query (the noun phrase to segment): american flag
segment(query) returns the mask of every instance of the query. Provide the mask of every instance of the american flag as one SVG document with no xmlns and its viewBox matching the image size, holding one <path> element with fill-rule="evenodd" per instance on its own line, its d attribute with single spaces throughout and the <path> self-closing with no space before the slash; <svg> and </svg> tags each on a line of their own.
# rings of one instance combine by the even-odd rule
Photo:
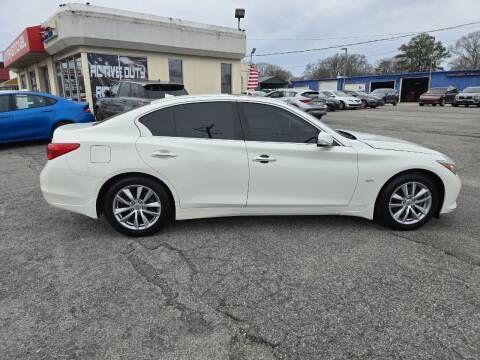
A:
<svg viewBox="0 0 480 360">
<path fill-rule="evenodd" d="M 248 81 L 247 90 L 254 90 L 258 87 L 259 81 L 259 72 L 254 64 L 250 64 L 249 69 Z"/>
</svg>

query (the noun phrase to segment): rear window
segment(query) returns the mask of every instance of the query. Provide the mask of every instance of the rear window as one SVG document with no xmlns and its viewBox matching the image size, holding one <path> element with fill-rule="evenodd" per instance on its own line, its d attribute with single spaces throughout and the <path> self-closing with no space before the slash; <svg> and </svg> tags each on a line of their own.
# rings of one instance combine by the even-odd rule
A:
<svg viewBox="0 0 480 360">
<path fill-rule="evenodd" d="M 301 94 L 302 96 L 310 98 L 317 98 L 319 94 L 319 93 L 315 91 L 310 91 L 312 92 L 305 92 Z"/>
<path fill-rule="evenodd" d="M 144 86 L 146 93 L 147 98 L 152 99 L 158 99 L 163 98 L 167 95 L 174 96 L 188 95 L 188 94 L 183 85 L 177 84 L 150 84 Z"/>
</svg>

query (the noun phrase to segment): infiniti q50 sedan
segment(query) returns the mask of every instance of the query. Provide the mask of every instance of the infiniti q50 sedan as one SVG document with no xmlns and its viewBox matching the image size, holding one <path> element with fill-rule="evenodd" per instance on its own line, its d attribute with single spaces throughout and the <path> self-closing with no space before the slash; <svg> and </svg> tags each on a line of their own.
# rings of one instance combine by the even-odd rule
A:
<svg viewBox="0 0 480 360">
<path fill-rule="evenodd" d="M 454 163 L 446 155 L 403 140 L 342 130 L 333 130 L 312 116 L 290 105 L 266 98 L 218 96 L 186 96 L 157 100 L 150 104 L 97 123 L 65 125 L 56 130 L 47 150 L 48 161 L 40 176 L 41 189 L 47 202 L 54 206 L 96 218 L 104 215 L 114 228 L 129 236 L 145 236 L 155 233 L 171 220 L 244 215 L 351 215 L 376 220 L 394 229 L 411 230 L 425 224 L 430 218 L 454 210 L 461 185 Z"/>
</svg>

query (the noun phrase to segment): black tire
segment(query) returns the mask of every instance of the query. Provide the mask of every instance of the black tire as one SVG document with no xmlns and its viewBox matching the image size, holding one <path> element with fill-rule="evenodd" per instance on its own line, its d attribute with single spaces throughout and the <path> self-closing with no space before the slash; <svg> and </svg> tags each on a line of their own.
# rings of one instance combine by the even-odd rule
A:
<svg viewBox="0 0 480 360">
<path fill-rule="evenodd" d="M 419 106 L 424 106 L 424 103 L 419 103 Z"/>
<path fill-rule="evenodd" d="M 465 104 L 465 107 L 469 107 L 469 104 Z"/>
<path fill-rule="evenodd" d="M 452 104 L 453 107 L 457 107 L 460 106 L 456 103 L 452 103 Z"/>
<path fill-rule="evenodd" d="M 443 107 L 445 104 L 445 100 L 443 99 L 441 99 L 439 103 L 439 105 Z"/>
<path fill-rule="evenodd" d="M 340 108 L 338 109 L 342 110 L 345 110 L 346 106 L 344 102 L 342 100 L 340 103 Z"/>
<path fill-rule="evenodd" d="M 368 104 L 367 104 L 366 100 L 362 100 L 364 99 L 361 100 L 362 104 L 361 108 L 363 109 L 367 108 Z"/>
<path fill-rule="evenodd" d="M 397 101 L 395 101 L 391 104 L 394 106 L 398 105 L 397 104 Z"/>
<path fill-rule="evenodd" d="M 375 207 L 375 220 L 386 226 L 396 230 L 413 230 L 418 228 L 428 222 L 438 209 L 439 205 L 439 190 L 431 178 L 421 173 L 415 172 L 400 175 L 394 178 L 384 186 L 377 199 Z M 415 223 L 411 224 L 403 224 L 394 219 L 390 211 L 389 206 L 390 199 L 395 190 L 404 184 L 411 182 L 417 182 L 428 188 L 431 194 L 432 200 L 430 208 L 428 212 L 422 219 Z"/>
<path fill-rule="evenodd" d="M 433 103 L 432 106 L 436 106 L 438 104 Z"/>
<path fill-rule="evenodd" d="M 137 237 L 153 235 L 158 232 L 167 224 L 173 220 L 174 208 L 174 203 L 168 190 L 160 183 L 148 177 L 136 176 L 125 178 L 114 183 L 107 191 L 104 198 L 103 211 L 108 221 L 115 230 L 128 236 Z M 115 197 L 119 191 L 128 186 L 132 186 L 135 185 L 139 185 L 147 187 L 153 191 L 158 196 L 161 207 L 160 215 L 156 221 L 150 226 L 144 229 L 134 229 L 128 228 L 117 220 L 114 214 L 113 206 Z"/>
</svg>

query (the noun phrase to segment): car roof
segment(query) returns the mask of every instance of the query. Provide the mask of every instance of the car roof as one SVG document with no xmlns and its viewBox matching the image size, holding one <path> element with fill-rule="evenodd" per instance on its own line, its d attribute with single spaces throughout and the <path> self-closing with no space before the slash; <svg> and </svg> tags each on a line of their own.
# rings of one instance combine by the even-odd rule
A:
<svg viewBox="0 0 480 360">
<path fill-rule="evenodd" d="M 63 99 L 65 98 L 57 96 L 49 93 L 35 91 L 23 90 L 0 90 L 0 94 L 4 95 L 7 94 L 11 95 L 18 94 L 27 94 L 36 95 L 54 98 Z"/>
</svg>

